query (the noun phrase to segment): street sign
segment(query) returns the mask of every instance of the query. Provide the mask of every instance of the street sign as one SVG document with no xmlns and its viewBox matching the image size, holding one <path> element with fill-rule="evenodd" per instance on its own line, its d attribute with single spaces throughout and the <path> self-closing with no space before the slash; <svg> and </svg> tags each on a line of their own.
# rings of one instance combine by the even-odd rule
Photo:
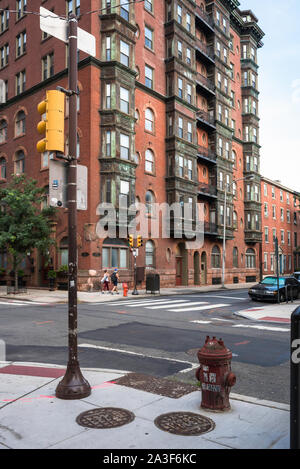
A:
<svg viewBox="0 0 300 469">
<path fill-rule="evenodd" d="M 87 210 L 87 167 L 82 165 L 77 165 L 77 210 Z"/>
<path fill-rule="evenodd" d="M 62 18 L 50 11 L 40 6 L 40 28 L 41 30 L 66 43 L 68 43 L 68 24 L 67 20 Z M 80 28 L 77 28 L 77 48 L 82 51 L 94 57 L 96 56 L 96 44 L 95 37 L 89 33 L 85 31 Z"/>
</svg>

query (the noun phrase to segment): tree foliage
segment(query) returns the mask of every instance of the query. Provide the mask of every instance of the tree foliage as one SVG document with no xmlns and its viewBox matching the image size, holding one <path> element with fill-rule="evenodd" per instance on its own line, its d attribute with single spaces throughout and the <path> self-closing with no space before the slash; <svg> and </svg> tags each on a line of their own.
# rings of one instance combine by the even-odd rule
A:
<svg viewBox="0 0 300 469">
<path fill-rule="evenodd" d="M 17 277 L 17 267 L 24 258 L 26 254 L 34 249 L 38 249 L 41 253 L 46 254 L 51 246 L 56 243 L 51 236 L 52 232 L 52 223 L 56 210 L 55 208 L 47 206 L 42 209 L 42 203 L 45 199 L 46 194 L 45 189 L 37 186 L 37 180 L 29 179 L 24 175 L 13 176 L 11 182 L 4 187 L 0 188 L 0 249 L 5 250 L 9 253 L 12 259 L 13 269 L 15 272 L 15 280 Z"/>
</svg>

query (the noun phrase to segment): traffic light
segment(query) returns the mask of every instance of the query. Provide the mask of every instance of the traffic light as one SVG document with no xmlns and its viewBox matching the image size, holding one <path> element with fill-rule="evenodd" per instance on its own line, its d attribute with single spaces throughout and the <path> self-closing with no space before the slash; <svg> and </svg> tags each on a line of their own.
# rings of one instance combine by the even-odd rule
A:
<svg viewBox="0 0 300 469">
<path fill-rule="evenodd" d="M 134 242 L 133 235 L 129 235 L 128 238 L 128 243 L 131 248 L 133 248 Z"/>
<path fill-rule="evenodd" d="M 142 247 L 143 245 L 143 240 L 141 235 L 138 235 L 137 238 L 137 247 Z"/>
<path fill-rule="evenodd" d="M 63 92 L 56 90 L 51 90 L 46 92 L 46 99 L 38 104 L 37 109 L 41 116 L 45 115 L 44 119 L 39 122 L 37 126 L 37 129 L 40 134 L 45 134 L 44 138 L 38 142 L 36 147 L 38 152 L 42 153 L 46 151 L 56 151 L 64 153 L 64 110 L 65 96 Z"/>
</svg>

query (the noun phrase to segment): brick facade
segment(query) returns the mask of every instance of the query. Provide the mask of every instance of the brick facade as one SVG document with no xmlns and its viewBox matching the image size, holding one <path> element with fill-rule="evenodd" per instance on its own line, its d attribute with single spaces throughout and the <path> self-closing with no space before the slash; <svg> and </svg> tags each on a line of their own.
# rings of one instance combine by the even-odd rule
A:
<svg viewBox="0 0 300 469">
<path fill-rule="evenodd" d="M 178 239 L 171 233 L 171 238 L 153 237 L 146 228 L 136 265 L 160 274 L 162 286 L 220 283 L 222 274 L 223 226 L 226 183 L 226 283 L 259 280 L 263 252 L 269 252 L 262 242 L 265 221 L 262 217 L 262 197 L 259 167 L 257 64 L 257 50 L 261 45 L 263 34 L 252 11 L 239 11 L 239 1 L 215 0 L 150 1 L 120 8 L 119 2 L 111 0 L 111 8 L 105 9 L 106 2 L 82 0 L 73 4 L 74 9 L 80 5 L 79 27 L 88 31 L 96 37 L 96 57 L 92 58 L 80 51 L 78 57 L 78 88 L 80 92 L 78 111 L 78 137 L 80 145 L 79 163 L 88 167 L 88 211 L 78 211 L 78 253 L 79 287 L 84 290 L 95 286 L 104 268 L 120 267 L 121 280 L 133 283 L 133 259 L 125 236 L 111 240 L 98 237 L 99 203 L 111 202 L 119 212 L 119 196 L 126 197 L 128 204 L 143 203 L 151 196 L 156 203 L 178 203 L 202 204 L 204 216 L 204 245 L 196 249 L 188 249 L 187 238 Z M 0 127 L 0 156 L 6 164 L 6 175 L 2 171 L 0 183 L 5 184 L 16 170 L 16 156 L 19 149 L 25 153 L 25 174 L 38 180 L 41 186 L 49 186 L 49 166 L 37 152 L 35 146 L 40 137 L 36 129 L 39 117 L 35 107 L 45 96 L 45 91 L 59 85 L 68 88 L 66 45 L 52 37 L 42 38 L 38 17 L 27 13 L 16 21 L 15 13 L 10 13 L 8 28 L 0 33 L 0 49 L 9 43 L 8 64 L 1 63 L 0 79 L 8 83 L 7 94 L 0 106 L 0 121 L 7 126 L 7 134 Z M 67 209 L 60 208 L 54 229 L 58 248 L 50 252 L 55 270 L 66 261 L 67 237 Z M 32 253 L 24 265 L 28 274 L 28 283 L 37 286 L 47 286 L 47 268 L 38 253 Z M 57 2 L 45 0 L 42 6 L 63 16 L 71 2 Z M 15 60 L 16 35 L 26 30 L 26 50 Z M 16 94 L 15 75 L 26 70 L 26 89 Z M 26 127 L 16 136 L 16 121 L 20 111 L 25 113 Z M 5 7 L 15 10 L 15 2 L 7 0 Z M 43 59 L 52 55 L 48 63 L 49 70 L 42 65 Z M 144 217 L 149 224 L 156 216 L 147 213 Z M 86 16 L 86 12 L 97 10 L 100 2 L 103 10 Z M 116 227 L 121 233 L 122 227 L 119 220 Z M 68 131 L 68 118 L 66 114 L 66 138 Z M 6 263 L 2 253 L 1 262 Z"/>
</svg>

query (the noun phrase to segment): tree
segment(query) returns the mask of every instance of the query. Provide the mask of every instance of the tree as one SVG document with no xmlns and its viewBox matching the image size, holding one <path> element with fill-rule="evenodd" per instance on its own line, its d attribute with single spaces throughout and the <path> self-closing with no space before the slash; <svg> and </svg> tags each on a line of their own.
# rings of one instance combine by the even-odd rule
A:
<svg viewBox="0 0 300 469">
<path fill-rule="evenodd" d="M 11 257 L 12 261 L 12 265 L 15 277 L 15 293 L 18 289 L 18 267 L 28 252 L 34 249 L 38 249 L 44 255 L 48 252 L 51 245 L 55 244 L 55 240 L 51 237 L 52 231 L 51 226 L 56 209 L 48 206 L 42 209 L 42 203 L 45 199 L 46 194 L 44 188 L 37 187 L 37 181 L 32 179 L 27 179 L 26 175 L 20 175 L 18 176 L 13 176 L 11 181 L 7 186 L 0 189 L 0 250 L 6 250 Z"/>
</svg>

